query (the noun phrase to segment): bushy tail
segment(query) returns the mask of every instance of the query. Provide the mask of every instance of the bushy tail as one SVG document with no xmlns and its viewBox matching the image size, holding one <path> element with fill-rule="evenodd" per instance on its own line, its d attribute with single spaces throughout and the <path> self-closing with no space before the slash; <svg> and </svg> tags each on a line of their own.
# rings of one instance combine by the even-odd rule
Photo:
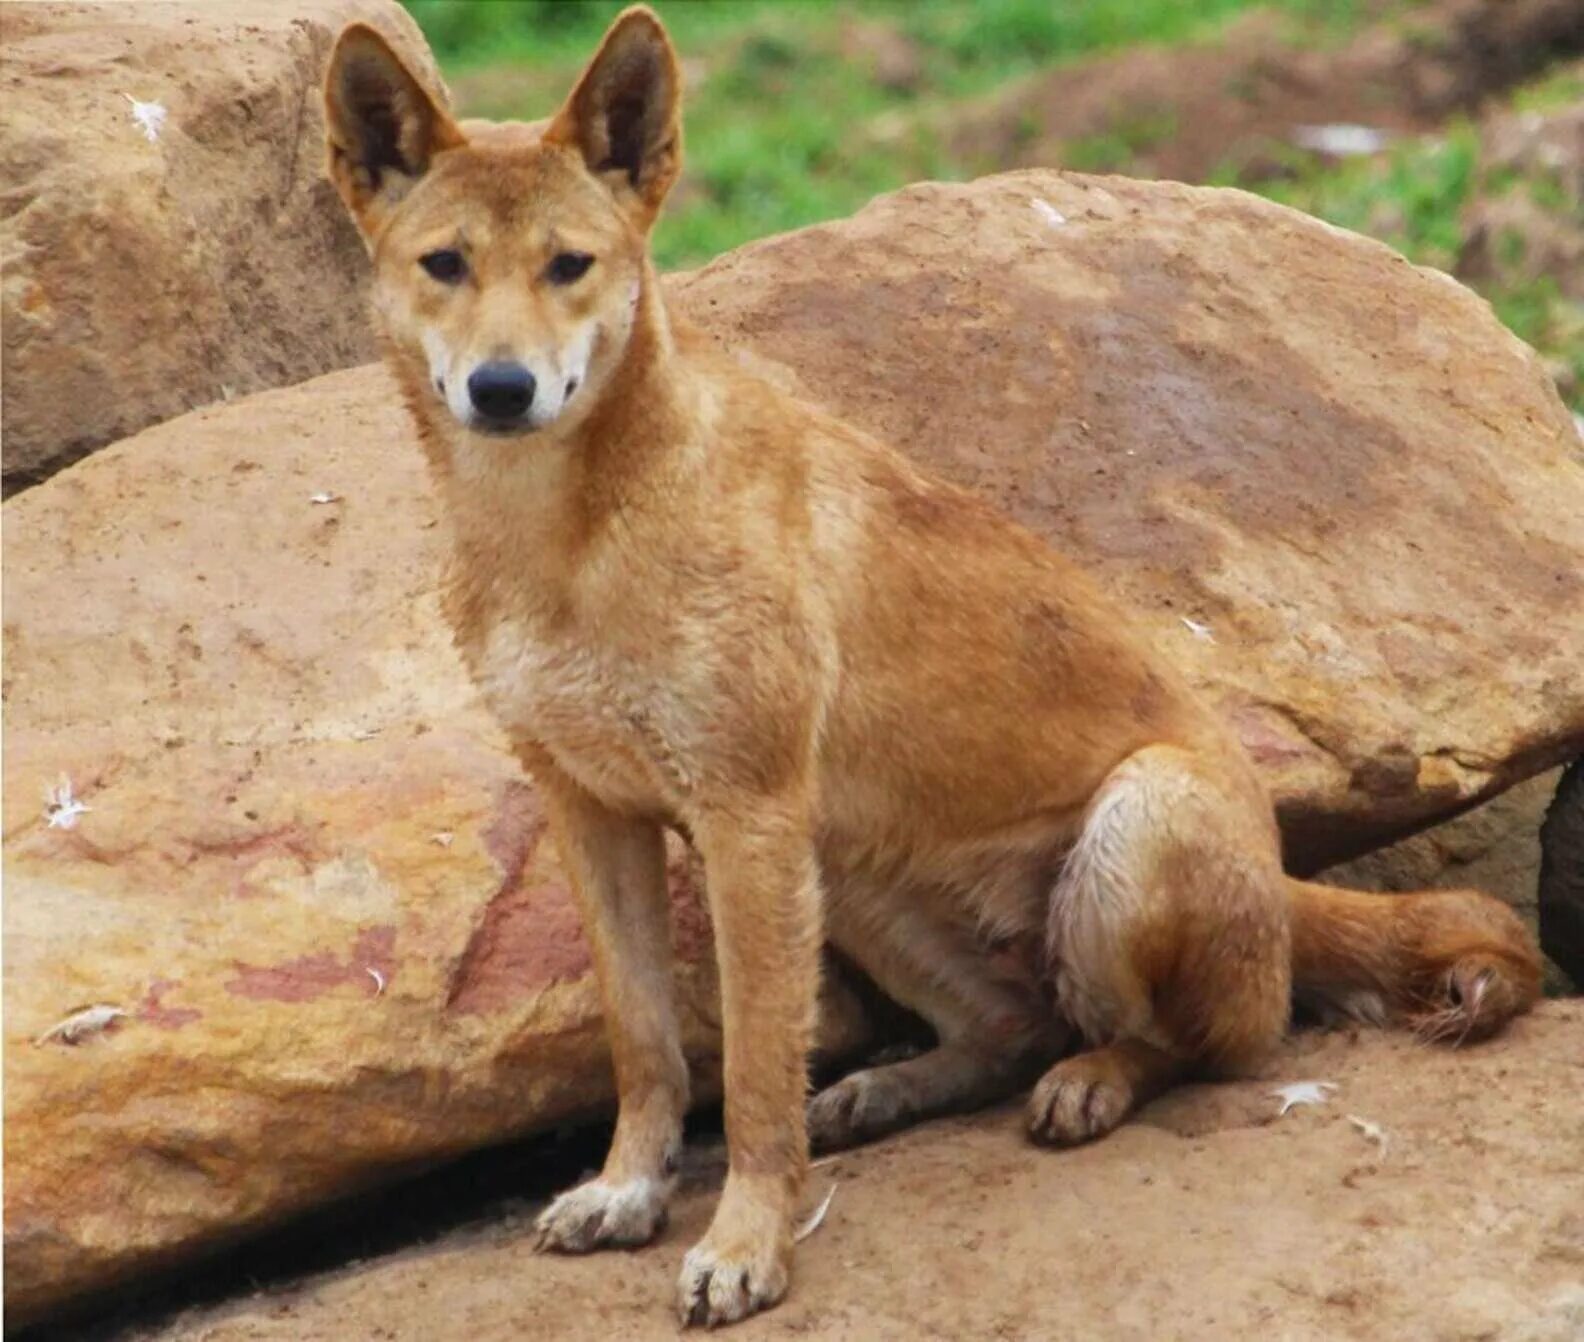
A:
<svg viewBox="0 0 1584 1342">
<path fill-rule="evenodd" d="M 1385 895 L 1344 890 L 1287 878 L 1292 913 L 1294 996 L 1300 1006 L 1326 1017 L 1408 1025 L 1423 1039 L 1461 1043 L 1487 1037 L 1533 1004 L 1541 991 L 1542 963 L 1531 936 L 1516 915 L 1502 903 L 1474 891 L 1458 890 Z"/>
</svg>

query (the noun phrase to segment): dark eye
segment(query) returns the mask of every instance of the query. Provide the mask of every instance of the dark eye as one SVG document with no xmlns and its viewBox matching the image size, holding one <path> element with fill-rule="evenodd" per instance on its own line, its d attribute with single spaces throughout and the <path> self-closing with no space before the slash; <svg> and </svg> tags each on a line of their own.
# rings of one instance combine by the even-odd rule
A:
<svg viewBox="0 0 1584 1342">
<path fill-rule="evenodd" d="M 460 281 L 467 273 L 466 263 L 461 253 L 453 249 L 441 249 L 423 255 L 419 262 L 429 275 L 438 281 L 449 284 L 454 284 Z"/>
<path fill-rule="evenodd" d="M 560 285 L 569 285 L 581 278 L 594 263 L 594 257 L 586 253 L 576 252 L 564 252 L 554 257 L 549 264 L 547 271 L 548 278 L 554 283 Z"/>
</svg>

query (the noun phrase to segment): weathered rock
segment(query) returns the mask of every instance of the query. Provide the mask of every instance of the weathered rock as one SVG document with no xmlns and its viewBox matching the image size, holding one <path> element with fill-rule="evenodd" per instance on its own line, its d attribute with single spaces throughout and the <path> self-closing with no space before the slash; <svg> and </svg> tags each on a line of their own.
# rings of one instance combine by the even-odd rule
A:
<svg viewBox="0 0 1584 1342">
<path fill-rule="evenodd" d="M 1326 870 L 1324 881 L 1357 889 L 1399 892 L 1419 889 L 1473 887 L 1494 895 L 1521 914 L 1532 928 L 1536 923 L 1541 826 L 1562 772 L 1556 769 L 1518 785 L 1473 810 L 1392 844 Z"/>
<path fill-rule="evenodd" d="M 319 92 L 330 43 L 343 24 L 356 17 L 378 24 L 437 88 L 439 79 L 418 29 L 394 0 L 232 0 L 224 5 L 163 2 L 132 5 L 41 3 L 5 5 L 3 24 L 0 250 L 4 252 L 4 478 L 7 491 L 32 482 L 108 442 L 222 397 L 282 385 L 374 357 L 364 302 L 367 266 L 362 247 L 323 174 L 323 127 Z M 145 132 L 132 101 L 163 107 L 165 119 Z"/>
<path fill-rule="evenodd" d="M 1542 855 L 1538 895 L 1541 942 L 1545 951 L 1584 991 L 1584 760 L 1576 761 L 1564 772 L 1542 827 L 1541 842 Z"/>
<path fill-rule="evenodd" d="M 587 948 L 536 797 L 473 695 L 436 613 L 437 531 L 420 461 L 392 386 L 376 366 L 195 413 L 112 447 L 5 506 L 5 1309 L 12 1324 L 403 1167 L 599 1111 L 613 1090 Z M 686 1045 L 701 1097 L 717 1090 L 718 1010 L 707 915 L 681 852 L 672 869 Z M 76 1046 L 40 1037 L 78 1008 L 95 1003 L 129 1013 Z M 848 1050 L 862 1037 L 857 1006 L 841 995 L 827 1018 L 832 1048 Z M 45 795 L 64 775 L 86 810 L 71 827 L 50 827 Z"/>
<path fill-rule="evenodd" d="M 1580 753 L 1584 738 L 1584 445 L 1539 362 L 1469 290 L 1372 242 L 1239 192 L 1031 170 L 960 185 L 920 185 L 881 199 L 850 219 L 749 245 L 676 282 L 682 309 L 758 360 L 783 365 L 810 395 L 988 497 L 1089 567 L 1140 612 L 1159 640 L 1240 734 L 1274 790 L 1292 866 L 1310 872 L 1398 837 Z"/>
<path fill-rule="evenodd" d="M 109 448 L 6 505 L 6 1299 L 14 1322 L 422 1160 L 596 1111 L 611 1092 L 585 949 L 534 798 L 466 684 L 435 615 L 438 530 L 418 454 L 385 374 L 365 368 L 197 412 Z M 1035 174 L 902 192 L 849 222 L 763 243 L 674 284 L 679 299 L 755 360 L 989 494 L 1102 573 L 1239 728 L 1276 789 L 1295 854 L 1311 867 L 1423 823 L 1552 764 L 1584 737 L 1577 517 L 1584 494 L 1570 423 L 1529 355 L 1464 291 L 1363 242 L 1238 195 Z M 686 1043 L 708 1094 L 718 1039 L 707 924 L 680 854 L 674 872 Z M 77 1008 L 98 1003 L 128 1012 L 99 1037 L 32 1044 Z M 88 809 L 69 829 L 47 823 L 44 792 L 64 773 Z M 828 1047 L 855 1046 L 865 1025 L 837 985 Z"/>
</svg>

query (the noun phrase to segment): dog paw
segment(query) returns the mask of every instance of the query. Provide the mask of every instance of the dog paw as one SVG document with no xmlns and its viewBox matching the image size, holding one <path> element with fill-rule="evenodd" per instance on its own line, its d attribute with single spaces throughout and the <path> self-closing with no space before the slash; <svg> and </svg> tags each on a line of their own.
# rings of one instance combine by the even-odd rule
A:
<svg viewBox="0 0 1584 1342">
<path fill-rule="evenodd" d="M 1090 1066 L 1088 1059 L 1082 1056 L 1059 1062 L 1044 1075 L 1031 1094 L 1028 1111 L 1028 1130 L 1033 1140 L 1059 1146 L 1072 1146 L 1103 1136 L 1118 1127 L 1132 1109 L 1134 1097 L 1130 1085 L 1105 1069 Z"/>
<path fill-rule="evenodd" d="M 903 1125 L 911 1112 L 912 1100 L 909 1088 L 883 1068 L 872 1068 L 853 1073 L 817 1093 L 807 1105 L 807 1122 L 810 1144 L 815 1151 L 835 1150 L 870 1140 Z"/>
<path fill-rule="evenodd" d="M 783 1249 L 773 1238 L 757 1244 L 737 1244 L 728 1248 L 715 1246 L 712 1235 L 686 1253 L 678 1283 L 678 1316 L 683 1327 L 712 1327 L 737 1321 L 778 1303 L 787 1291 L 790 1273 L 790 1248 Z"/>
<path fill-rule="evenodd" d="M 666 1188 L 659 1180 L 637 1179 L 618 1184 L 596 1179 L 561 1194 L 536 1220 L 537 1249 L 570 1253 L 583 1253 L 604 1247 L 637 1246 L 650 1242 L 663 1226 L 666 1218 Z"/>
</svg>

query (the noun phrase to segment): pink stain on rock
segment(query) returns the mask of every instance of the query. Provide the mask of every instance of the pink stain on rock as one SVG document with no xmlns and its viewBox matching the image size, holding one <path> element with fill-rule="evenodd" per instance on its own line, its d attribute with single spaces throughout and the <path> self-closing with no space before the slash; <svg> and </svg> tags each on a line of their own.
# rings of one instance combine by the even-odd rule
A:
<svg viewBox="0 0 1584 1342">
<path fill-rule="evenodd" d="M 526 784 L 512 782 L 503 791 L 494 821 L 484 835 L 485 844 L 501 869 L 501 882 L 471 939 L 454 978 L 447 1006 L 461 1012 L 486 1012 L 501 1009 L 549 985 L 583 978 L 592 970 L 592 956 L 575 897 L 564 881 L 550 880 L 527 885 L 525 878 L 548 823 L 534 793 Z M 684 859 L 669 862 L 667 876 L 671 891 L 674 939 L 678 955 L 689 962 L 707 953 L 713 933 Z"/>
<path fill-rule="evenodd" d="M 505 784 L 498 800 L 494 819 L 482 837 L 486 848 L 500 870 L 503 882 L 502 889 L 519 882 L 547 827 L 548 821 L 534 789 L 525 781 L 513 780 Z"/>
<path fill-rule="evenodd" d="M 288 1002 L 308 1002 L 347 984 L 360 988 L 373 997 L 383 990 L 370 971 L 376 972 L 387 987 L 397 974 L 394 950 L 397 929 L 387 924 L 361 930 L 345 960 L 330 952 L 314 953 L 263 967 L 236 962 L 237 976 L 225 984 L 226 990 L 237 997 Z"/>
<path fill-rule="evenodd" d="M 1319 752 L 1313 743 L 1299 736 L 1295 730 L 1286 726 L 1274 711 L 1254 704 L 1245 704 L 1229 715 L 1229 720 L 1246 752 L 1258 764 L 1271 766 L 1313 757 Z"/>
<path fill-rule="evenodd" d="M 151 983 L 142 1002 L 133 1014 L 137 1020 L 165 1029 L 177 1029 L 200 1020 L 203 1014 L 197 1009 L 165 1006 L 162 1000 L 168 992 L 180 986 L 180 981 L 160 979 Z"/>
<path fill-rule="evenodd" d="M 512 780 L 501 791 L 494 819 L 482 838 L 500 873 L 500 882 L 470 940 L 452 982 L 447 1007 L 464 1012 L 486 1012 L 507 1005 L 525 993 L 553 983 L 586 975 L 592 962 L 574 900 L 564 884 L 547 882 L 530 888 L 523 883 L 531 861 L 547 829 L 547 819 L 534 789 L 524 781 Z"/>
<path fill-rule="evenodd" d="M 564 885 L 546 884 L 531 889 L 510 886 L 494 896 L 464 955 L 447 1005 L 461 1012 L 486 1012 L 503 1007 L 529 993 L 550 984 L 582 978 L 593 967 L 574 897 Z"/>
<path fill-rule="evenodd" d="M 186 865 L 202 861 L 218 862 L 228 866 L 230 894 L 239 898 L 258 897 L 262 892 L 250 883 L 249 878 L 253 870 L 267 860 L 284 856 L 293 859 L 304 872 L 310 871 L 319 855 L 314 837 L 305 826 L 295 821 L 251 833 L 192 836 L 179 843 L 173 856 Z"/>
</svg>

